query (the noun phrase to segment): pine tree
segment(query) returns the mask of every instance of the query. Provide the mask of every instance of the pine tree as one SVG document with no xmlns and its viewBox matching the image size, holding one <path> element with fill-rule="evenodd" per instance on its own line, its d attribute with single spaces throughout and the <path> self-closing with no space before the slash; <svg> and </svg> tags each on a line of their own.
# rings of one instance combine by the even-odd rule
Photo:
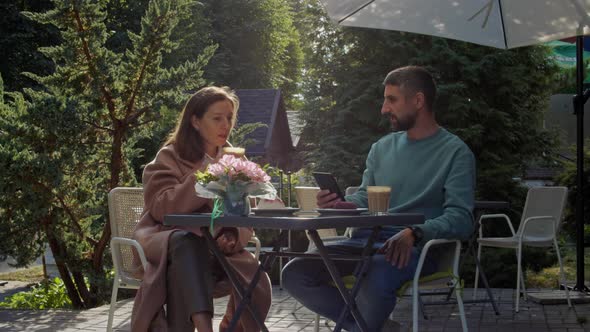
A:
<svg viewBox="0 0 590 332">
<path fill-rule="evenodd" d="M 59 42 L 57 29 L 49 25 L 42 25 L 27 19 L 19 13 L 24 10 L 35 11 L 51 9 L 51 0 L 22 0 L 18 1 L 0 1 L 0 29 L 1 33 L 0 44 L 0 72 L 3 76 L 6 91 L 20 91 L 26 87 L 36 87 L 35 82 L 21 75 L 22 71 L 30 71 L 45 75 L 53 71 L 54 66 L 52 62 L 37 51 L 38 47 L 53 44 Z"/>
<path fill-rule="evenodd" d="M 111 48 L 113 33 L 105 26 L 107 1 L 75 0 L 54 0 L 54 9 L 41 13 L 24 13 L 28 18 L 41 23 L 55 25 L 60 31 L 62 44 L 41 49 L 42 53 L 54 61 L 57 70 L 49 76 L 27 75 L 42 85 L 42 91 L 26 90 L 26 98 L 9 94 L 8 106 L 3 105 L 0 126 L 0 166 L 4 170 L 0 181 L 0 227 L 6 236 L 0 248 L 0 254 L 15 256 L 19 264 L 25 264 L 42 250 L 44 241 L 48 242 L 54 254 L 58 268 L 74 307 L 79 308 L 96 306 L 104 299 L 109 286 L 105 282 L 105 253 L 111 233 L 107 217 L 107 194 L 113 187 L 137 184 L 129 161 L 141 155 L 136 143 L 150 138 L 152 130 L 164 119 L 173 119 L 191 92 L 204 85 L 203 69 L 215 51 L 216 46 L 208 46 L 201 50 L 201 54 L 183 63 L 166 66 L 162 64 L 163 57 L 177 49 L 182 41 L 171 38 L 178 26 L 179 16 L 196 1 L 182 0 L 151 0 L 142 19 L 139 32 L 126 31 L 129 47 Z M 85 276 L 91 286 L 86 287 Z M 15 245 L 24 239 L 23 245 Z"/>
</svg>

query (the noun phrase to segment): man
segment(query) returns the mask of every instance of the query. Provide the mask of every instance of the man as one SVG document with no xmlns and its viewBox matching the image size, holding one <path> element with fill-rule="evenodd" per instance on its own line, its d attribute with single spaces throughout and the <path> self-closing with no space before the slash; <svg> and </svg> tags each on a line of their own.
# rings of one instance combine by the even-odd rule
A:
<svg viewBox="0 0 590 332">
<path fill-rule="evenodd" d="M 423 213 L 426 220 L 424 224 L 413 227 L 384 227 L 376 244 L 377 253 L 373 256 L 368 273 L 356 298 L 359 309 L 368 326 L 370 331 L 380 331 L 396 303 L 396 290 L 405 282 L 413 278 L 416 269 L 421 247 L 429 240 L 438 238 L 455 239 L 467 239 L 473 230 L 472 215 L 474 200 L 475 162 L 473 154 L 464 142 L 438 125 L 433 107 L 436 94 L 436 86 L 430 73 L 421 67 L 409 66 L 391 71 L 384 80 L 384 101 L 380 112 L 389 118 L 394 131 L 373 144 L 368 155 L 361 185 L 357 193 L 345 197 L 346 201 L 351 202 L 360 207 L 368 207 L 367 186 L 388 186 L 392 187 L 389 212 Z M 306 307 L 329 319 L 337 320 L 345 304 L 338 291 L 331 283 L 331 278 L 322 261 L 313 259 L 293 259 L 283 270 L 283 283 L 288 292 Z M 353 230 L 350 239 L 326 244 L 332 254 L 360 254 L 370 234 L 370 229 L 357 228 Z M 318 206 L 322 208 L 337 208 L 338 196 L 325 190 L 319 192 L 317 198 Z M 336 261 L 342 275 L 349 275 L 353 273 L 356 262 Z M 423 274 L 436 273 L 436 257 L 429 257 L 424 263 Z M 342 325 L 347 330 L 357 331 L 358 327 L 350 315 Z"/>
</svg>

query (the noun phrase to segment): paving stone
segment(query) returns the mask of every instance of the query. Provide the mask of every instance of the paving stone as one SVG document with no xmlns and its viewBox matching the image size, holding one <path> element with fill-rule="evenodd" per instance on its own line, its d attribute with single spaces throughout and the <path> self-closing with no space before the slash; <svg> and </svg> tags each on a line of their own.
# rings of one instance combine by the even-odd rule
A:
<svg viewBox="0 0 590 332">
<path fill-rule="evenodd" d="M 570 309 L 565 305 L 542 305 L 530 302 L 523 302 L 519 313 L 513 312 L 513 290 L 494 289 L 494 297 L 500 300 L 498 303 L 501 314 L 496 316 L 490 304 L 465 304 L 469 330 L 485 332 L 571 331 L 590 332 L 590 326 L 578 325 L 578 317 L 590 317 L 590 304 L 579 304 Z M 92 332 L 105 330 L 110 306 L 105 306 L 85 311 L 61 310 L 30 311 L 26 310 L 0 310 L 0 331 L 63 331 L 67 332 L 80 331 Z M 285 292 L 275 289 L 273 295 L 273 304 L 266 322 L 270 332 L 314 331 L 315 314 L 299 304 Z M 424 320 L 420 314 L 420 331 L 433 332 L 442 332 L 461 331 L 461 325 L 457 307 L 453 305 L 445 306 L 427 307 L 428 320 Z M 130 330 L 129 322 L 133 303 L 131 299 L 119 301 L 114 318 L 114 331 L 126 332 Z M 411 328 L 411 301 L 401 301 L 393 315 L 393 319 L 403 324 L 406 328 Z M 218 326 L 227 305 L 227 298 L 215 300 L 214 327 Z M 323 317 L 320 324 L 320 331 L 330 331 L 334 326 L 333 321 L 327 326 Z"/>
<path fill-rule="evenodd" d="M 481 325 L 478 331 L 481 332 L 495 332 L 497 331 L 496 327 L 483 327 Z"/>
</svg>

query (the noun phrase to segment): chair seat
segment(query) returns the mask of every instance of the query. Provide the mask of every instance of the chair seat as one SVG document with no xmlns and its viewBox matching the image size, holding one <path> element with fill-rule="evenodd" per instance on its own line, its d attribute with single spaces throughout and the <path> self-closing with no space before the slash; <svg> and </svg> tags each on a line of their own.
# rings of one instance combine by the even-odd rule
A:
<svg viewBox="0 0 590 332">
<path fill-rule="evenodd" d="M 518 238 L 515 236 L 512 237 L 490 237 L 480 238 L 477 240 L 482 246 L 486 246 L 506 248 L 518 248 Z M 545 237 L 541 238 L 533 237 L 529 236 L 524 238 L 523 239 L 522 244 L 524 245 L 536 247 L 543 247 L 552 246 L 552 240 Z"/>
<path fill-rule="evenodd" d="M 123 277 L 120 278 L 120 283 L 119 288 L 138 289 L 139 289 L 141 282 L 141 280 L 133 278 Z"/>
<path fill-rule="evenodd" d="M 423 290 L 444 288 L 445 287 L 449 287 L 449 283 L 453 283 L 456 278 L 450 271 L 442 271 L 420 277 L 419 282 L 419 287 Z M 412 288 L 413 280 L 408 280 L 397 290 L 396 295 L 399 297 L 405 295 L 408 290 Z"/>
<path fill-rule="evenodd" d="M 261 253 L 270 252 L 274 251 L 274 247 L 270 247 L 261 247 L 260 250 Z M 255 253 L 257 248 L 256 247 L 248 246 L 246 247 L 244 247 L 244 249 L 252 253 Z M 285 251 L 289 250 L 289 247 L 281 247 L 280 249 L 281 251 Z"/>
<path fill-rule="evenodd" d="M 447 271 L 441 271 L 428 275 L 422 276 L 419 280 L 419 287 L 422 289 L 436 289 L 446 287 L 456 279 L 451 272 Z M 396 291 L 396 295 L 399 297 L 403 296 L 408 290 L 412 288 L 413 280 L 408 280 Z M 343 282 L 346 289 L 352 289 L 353 286 L 356 280 L 355 276 L 351 275 L 347 275 L 342 277 Z M 335 287 L 336 287 L 332 281 L 330 284 Z"/>
<path fill-rule="evenodd" d="M 343 236 L 343 235 L 341 236 L 334 236 L 330 237 L 322 238 L 322 242 L 325 244 L 329 242 L 332 242 L 339 241 L 347 240 L 351 239 L 347 236 Z"/>
<path fill-rule="evenodd" d="M 341 235 L 342 236 L 338 236 L 322 237 L 320 236 L 324 245 L 328 245 L 331 243 L 351 239 L 347 236 Z M 316 248 L 314 243 L 310 239 L 309 247 L 308 245 L 308 250 L 313 250 Z"/>
</svg>

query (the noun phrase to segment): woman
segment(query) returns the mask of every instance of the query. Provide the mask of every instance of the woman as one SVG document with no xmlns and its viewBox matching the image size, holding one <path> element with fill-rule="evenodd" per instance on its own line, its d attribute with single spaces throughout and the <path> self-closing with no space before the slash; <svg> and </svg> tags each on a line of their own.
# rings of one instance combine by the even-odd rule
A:
<svg viewBox="0 0 590 332">
<path fill-rule="evenodd" d="M 153 161 L 145 167 L 143 175 L 145 209 L 133 235 L 144 249 L 148 263 L 141 286 L 136 296 L 132 316 L 132 331 L 190 331 L 207 332 L 212 331 L 213 297 L 230 295 L 228 306 L 220 327 L 220 332 L 226 329 L 237 306 L 236 292 L 229 285 L 223 272 L 215 262 L 199 229 L 163 226 L 164 215 L 197 212 L 211 212 L 212 201 L 196 196 L 194 175 L 197 170 L 202 170 L 221 156 L 221 147 L 227 144 L 227 139 L 234 125 L 239 104 L 237 96 L 228 88 L 208 87 L 197 91 L 185 105 L 176 127 Z M 218 244 L 241 280 L 246 284 L 252 279 L 258 267 L 258 262 L 252 254 L 243 249 L 253 234 L 252 228 L 225 228 L 214 232 Z M 264 274 L 260 279 L 253 295 L 253 302 L 264 319 L 270 307 L 271 289 L 268 275 Z M 248 310 L 243 310 L 237 330 L 247 332 L 259 330 Z M 167 303 L 165 316 L 162 308 Z"/>
</svg>

